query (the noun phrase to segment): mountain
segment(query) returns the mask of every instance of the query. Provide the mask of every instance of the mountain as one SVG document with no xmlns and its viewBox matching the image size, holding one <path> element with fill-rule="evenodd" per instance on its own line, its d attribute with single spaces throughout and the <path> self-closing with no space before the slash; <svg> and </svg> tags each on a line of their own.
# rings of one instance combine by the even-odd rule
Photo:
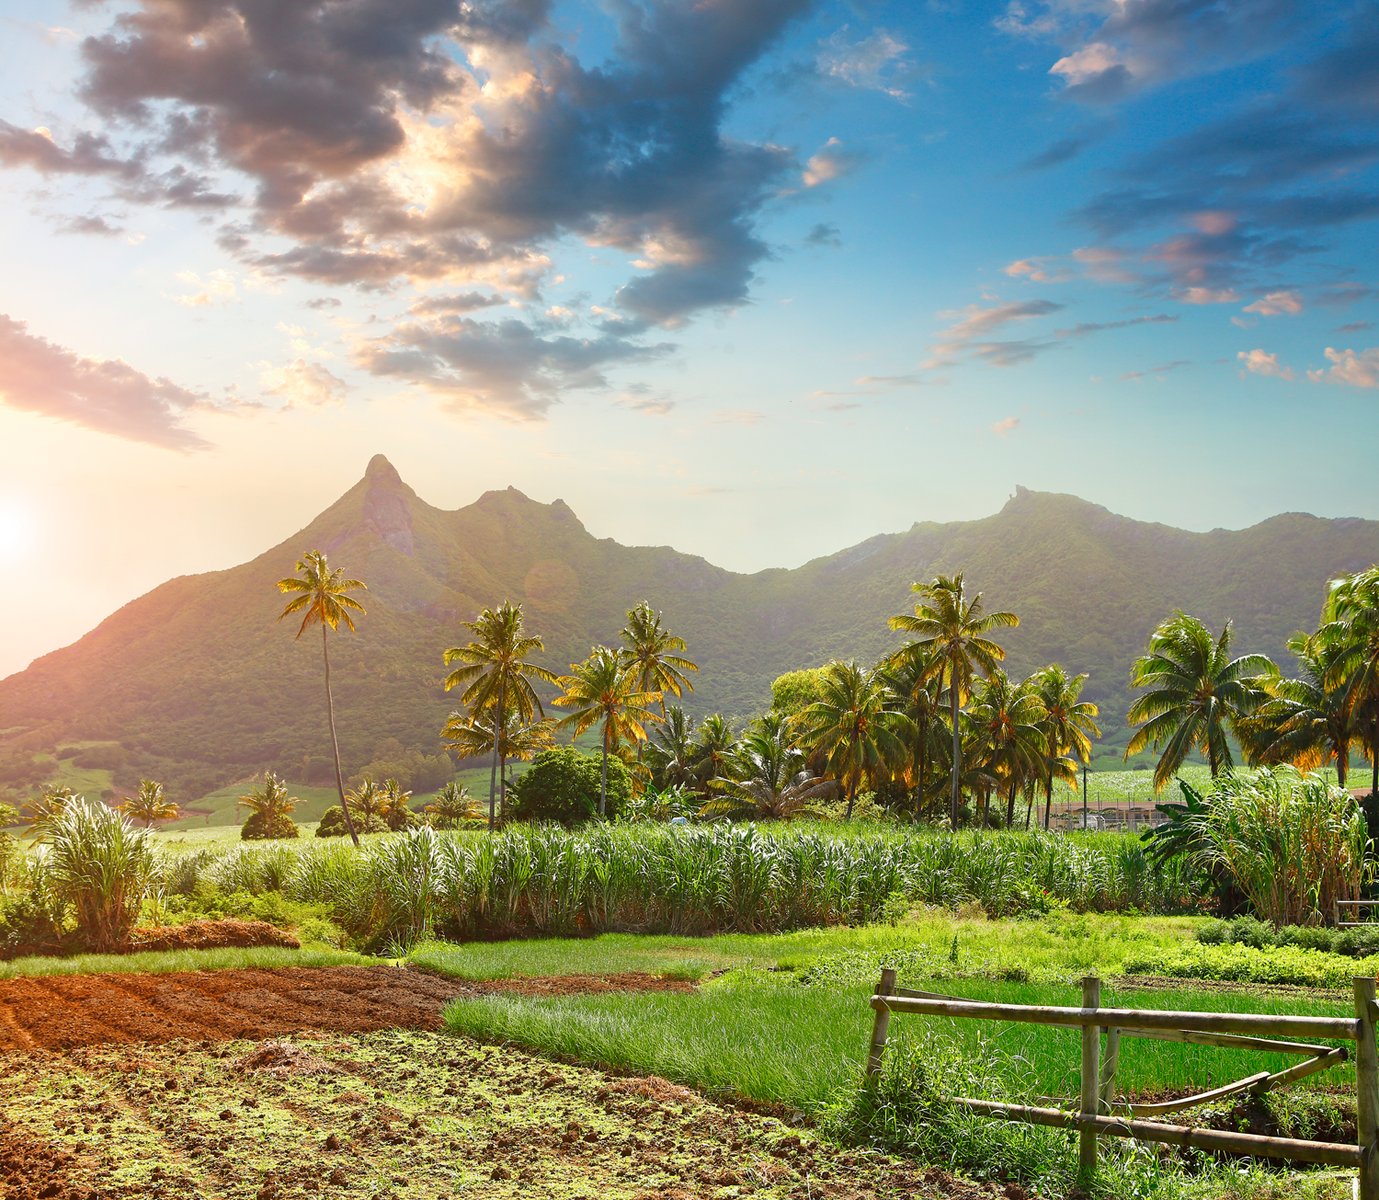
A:
<svg viewBox="0 0 1379 1200">
<path fill-rule="evenodd" d="M 1316 622 L 1326 579 L 1379 560 L 1379 522 L 1284 513 L 1245 530 L 1198 533 L 1128 519 L 1075 497 L 1019 489 L 998 514 L 972 522 L 920 523 L 795 568 L 739 575 L 667 547 L 629 547 L 590 535 L 565 503 L 538 504 L 515 489 L 488 493 L 460 511 L 439 511 L 418 498 L 384 457 L 376 456 L 362 480 L 306 527 L 250 562 L 223 571 L 173 579 L 113 614 L 82 639 L 0 682 L 0 783 L 43 751 L 108 743 L 89 765 L 113 767 L 121 784 L 149 771 L 178 782 L 185 796 L 270 766 L 289 771 L 326 752 L 319 637 L 293 640 L 294 628 L 276 619 L 283 602 L 273 586 L 307 549 L 318 548 L 369 586 L 358 634 L 333 637 L 331 651 L 342 751 L 347 763 L 362 764 L 387 737 L 434 754 L 439 726 L 453 705 L 440 686 L 443 648 L 468 639 L 459 622 L 508 597 L 525 603 L 529 626 L 546 640 L 545 663 L 561 672 L 597 642 L 613 642 L 630 605 L 647 598 L 686 641 L 701 669 L 688 708 L 747 714 L 765 707 L 775 675 L 838 657 L 873 659 L 898 642 L 885 618 L 911 607 L 910 582 L 962 569 L 991 606 L 1017 611 L 1022 625 L 1004 636 L 1011 673 L 1022 674 L 1053 660 L 1091 675 L 1086 694 L 1102 703 L 1111 740 L 1121 745 L 1129 666 L 1157 622 L 1180 607 L 1215 625 L 1234 619 L 1241 648 L 1282 656 L 1287 635 Z"/>
</svg>

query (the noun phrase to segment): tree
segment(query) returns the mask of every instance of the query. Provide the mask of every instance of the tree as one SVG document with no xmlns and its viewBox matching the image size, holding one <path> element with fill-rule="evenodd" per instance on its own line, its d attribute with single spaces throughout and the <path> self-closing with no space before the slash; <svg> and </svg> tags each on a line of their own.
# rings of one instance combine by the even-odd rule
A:
<svg viewBox="0 0 1379 1200">
<path fill-rule="evenodd" d="M 959 713 L 977 674 L 989 675 L 1005 657 L 1005 650 L 985 635 L 998 628 L 1019 626 L 1019 618 L 1010 612 L 985 613 L 980 592 L 968 600 L 962 572 L 952 577 L 939 576 L 929 583 L 914 582 L 911 589 L 920 596 L 913 613 L 890 617 L 890 628 L 917 636 L 890 658 L 893 666 L 914 655 L 927 659 L 926 676 L 936 679 L 948 694 L 951 739 L 950 822 L 956 829 L 960 814 L 960 782 L 962 774 L 962 752 Z"/>
<path fill-rule="evenodd" d="M 1201 621 L 1180 611 L 1160 625 L 1150 637 L 1148 653 L 1137 659 L 1132 668 L 1131 687 L 1150 689 L 1133 702 L 1127 714 L 1128 723 L 1139 725 L 1124 753 L 1127 759 L 1147 747 L 1164 748 L 1154 773 L 1154 790 L 1161 791 L 1175 775 L 1190 751 L 1198 748 L 1206 755 L 1212 778 L 1234 766 L 1228 735 L 1240 720 L 1248 717 L 1268 698 L 1261 680 L 1277 675 L 1277 667 L 1267 656 L 1256 654 L 1230 658 L 1233 628 L 1229 621 L 1216 639 Z"/>
<path fill-rule="evenodd" d="M 727 720 L 718 712 L 705 717 L 701 722 L 692 745 L 691 760 L 694 777 L 701 792 L 706 792 L 710 780 L 724 773 L 726 762 L 736 743 L 736 737 Z"/>
<path fill-rule="evenodd" d="M 918 652 L 882 667 L 882 678 L 890 693 L 892 706 L 908 718 L 914 729 L 911 745 L 909 781 L 914 790 L 915 815 L 917 819 L 923 816 L 927 781 L 935 736 L 941 725 L 941 701 L 939 684 L 930 669 L 927 657 Z"/>
<path fill-rule="evenodd" d="M 1044 715 L 1040 725 L 1045 741 L 1043 780 L 1045 791 L 1044 829 L 1050 828 L 1052 791 L 1055 781 L 1066 781 L 1075 788 L 1078 763 L 1087 764 L 1091 757 L 1092 739 L 1101 737 L 1101 730 L 1095 719 L 1099 714 L 1098 705 L 1080 698 L 1083 686 L 1088 678 L 1086 674 L 1071 676 L 1059 664 L 1053 664 L 1036 673 L 1033 678 L 1035 688 L 1044 706 Z"/>
<path fill-rule="evenodd" d="M 365 609 L 348 593 L 367 588 L 360 580 L 345 578 L 342 569 L 330 570 L 324 552 L 312 549 L 297 564 L 298 576 L 280 579 L 276 585 L 279 592 L 293 595 L 278 619 L 302 613 L 302 621 L 297 634 L 298 640 L 313 623 L 321 626 L 327 706 L 337 788 L 346 827 L 354 844 L 359 844 L 346 800 L 333 705 L 327 633 L 343 624 L 351 632 L 356 631 L 352 613 L 365 614 Z"/>
<path fill-rule="evenodd" d="M 1379 565 L 1333 582 L 1323 612 L 1323 623 L 1317 633 L 1318 643 L 1335 655 L 1326 672 L 1327 683 L 1332 686 L 1344 684 L 1348 707 L 1357 715 L 1363 712 L 1368 726 L 1368 756 L 1372 764 L 1371 787 L 1372 805 L 1379 802 Z"/>
<path fill-rule="evenodd" d="M 727 773 L 710 781 L 717 797 L 706 803 L 702 811 L 707 815 L 743 815 L 761 819 L 786 820 L 799 815 L 811 800 L 832 796 L 838 790 L 835 781 L 818 778 L 806 768 L 803 751 L 789 744 L 782 726 L 777 726 L 775 732 L 755 730 L 747 734 L 726 762 Z"/>
<path fill-rule="evenodd" d="M 378 811 L 380 816 L 392 831 L 396 832 L 418 823 L 409 806 L 412 794 L 410 790 L 403 789 L 395 778 L 387 778 L 379 790 Z"/>
<path fill-rule="evenodd" d="M 554 722 L 549 717 L 525 723 L 517 710 L 509 709 L 500 732 L 500 743 L 498 748 L 499 774 L 499 817 L 505 816 L 507 788 L 506 764 L 511 760 L 528 761 L 537 753 L 554 746 Z M 492 755 L 494 748 L 494 725 L 474 720 L 466 713 L 454 712 L 440 732 L 446 746 L 462 758 Z"/>
<path fill-rule="evenodd" d="M 537 755 L 530 768 L 515 783 L 513 789 L 513 812 L 519 819 L 552 820 L 570 826 L 592 819 L 596 814 L 617 817 L 631 799 L 631 779 L 621 759 L 587 755 L 570 746 L 543 751 Z"/>
<path fill-rule="evenodd" d="M 652 771 L 652 782 L 656 789 L 691 786 L 697 782 L 695 774 L 695 748 L 693 728 L 684 710 L 677 705 L 670 705 L 663 716 L 663 720 L 650 734 L 647 755 Z"/>
<path fill-rule="evenodd" d="M 85 799 L 69 787 L 50 784 L 43 787 L 39 795 L 21 806 L 20 819 L 28 828 L 30 836 L 37 841 L 44 838 L 54 822 L 72 802 Z"/>
<path fill-rule="evenodd" d="M 986 748 L 987 765 L 1005 787 L 1007 798 L 1006 827 L 1013 827 L 1017 792 L 1042 776 L 1047 744 L 1040 726 L 1045 713 L 1042 701 L 1029 680 L 1016 685 L 1002 670 L 993 670 L 982 686 L 970 713 L 972 723 Z"/>
<path fill-rule="evenodd" d="M 290 815 L 300 803 L 299 798 L 291 795 L 284 781 L 269 770 L 265 775 L 262 784 L 239 798 L 238 804 L 250 810 L 250 816 L 241 830 L 241 838 L 245 840 L 295 838 L 300 834 Z"/>
<path fill-rule="evenodd" d="M 902 762 L 908 740 L 914 736 L 913 725 L 903 713 L 887 708 L 888 692 L 878 673 L 861 669 L 855 661 L 829 663 L 820 682 L 820 698 L 806 707 L 792 723 L 806 752 L 820 754 L 843 787 L 847 799 L 846 817 L 850 819 L 856 795 L 863 779 L 874 776 L 883 766 Z"/>
<path fill-rule="evenodd" d="M 146 828 L 151 828 L 155 821 L 176 820 L 180 814 L 178 805 L 166 799 L 163 784 L 147 779 L 143 779 L 135 796 L 127 798 L 118 808 L 134 819 L 143 821 Z"/>
<path fill-rule="evenodd" d="M 627 663 L 618 652 L 603 646 L 595 646 L 586 662 L 571 665 L 571 674 L 558 678 L 563 691 L 553 703 L 574 710 L 559 722 L 557 727 L 573 729 L 575 736 L 601 724 L 603 775 L 600 792 L 599 815 L 605 816 L 607 793 L 607 770 L 609 754 L 622 742 L 646 739 L 646 724 L 661 719 L 650 706 L 661 700 L 661 693 L 641 690 L 635 665 Z"/>
<path fill-rule="evenodd" d="M 444 650 L 444 665 L 462 664 L 445 677 L 444 686 L 447 691 L 463 686 L 461 700 L 475 725 L 486 718 L 492 729 L 489 811 L 489 831 L 496 829 L 498 781 L 503 749 L 502 731 L 513 713 L 524 724 L 544 715 L 542 704 L 534 689 L 532 679 L 554 684 L 559 680 L 553 671 L 526 660 L 530 654 L 545 648 L 541 638 L 525 633 L 522 607 L 506 601 L 496 609 L 484 608 L 474 622 L 463 623 L 475 636 L 468 644 Z"/>
<path fill-rule="evenodd" d="M 664 717 L 666 695 L 681 697 L 686 690 L 694 691 L 686 671 L 698 671 L 698 666 L 682 654 L 686 647 L 685 640 L 661 628 L 661 616 L 645 600 L 627 612 L 627 623 L 620 633 L 623 660 L 632 668 L 638 691 L 658 694 L 660 711 Z"/>
<path fill-rule="evenodd" d="M 1263 765 L 1289 764 L 1308 771 L 1334 761 L 1339 786 L 1345 788 L 1352 742 L 1363 738 L 1359 709 L 1351 701 L 1347 681 L 1331 673 L 1341 648 L 1327 645 L 1315 635 L 1299 633 L 1291 637 L 1287 645 L 1299 664 L 1300 677 L 1275 680 L 1268 697 L 1251 717 L 1237 723 L 1237 732 L 1249 757 Z"/>
<path fill-rule="evenodd" d="M 468 789 L 452 781 L 443 786 L 423 811 L 437 828 L 445 829 L 456 828 L 464 822 L 482 816 L 482 810 L 478 802 L 470 793 Z"/>
</svg>

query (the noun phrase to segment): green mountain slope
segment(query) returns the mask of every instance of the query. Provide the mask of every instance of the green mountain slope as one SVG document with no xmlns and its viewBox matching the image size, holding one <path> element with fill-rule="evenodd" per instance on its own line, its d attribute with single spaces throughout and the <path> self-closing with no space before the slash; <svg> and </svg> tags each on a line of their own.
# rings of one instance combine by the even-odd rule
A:
<svg viewBox="0 0 1379 1200">
<path fill-rule="evenodd" d="M 0 682 L 0 758 L 80 743 L 118 743 L 117 782 L 154 770 L 191 795 L 268 766 L 290 771 L 325 750 L 319 634 L 293 641 L 294 629 L 275 621 L 282 602 L 272 586 L 305 550 L 317 547 L 370 586 L 358 635 L 332 637 L 332 661 L 343 755 L 360 764 L 385 737 L 434 752 L 438 728 L 452 705 L 440 686 L 442 649 L 466 637 L 458 622 L 507 597 L 525 602 L 530 627 L 546 639 L 546 664 L 562 671 L 598 641 L 613 641 L 629 606 L 644 598 L 660 609 L 701 666 L 691 708 L 743 713 L 764 708 L 775 675 L 840 656 L 876 657 L 897 643 L 884 618 L 910 606 L 910 581 L 962 569 L 993 605 L 1017 611 L 1023 624 L 1005 638 L 1013 673 L 1054 661 L 1091 674 L 1087 692 L 1105 706 L 1110 732 L 1122 723 L 1129 665 L 1158 621 L 1179 606 L 1215 624 L 1234 618 L 1242 647 L 1281 655 L 1287 634 L 1315 622 L 1326 579 L 1379 560 L 1379 522 L 1286 514 L 1241 531 L 1195 533 L 1130 520 L 1074 497 L 1019 491 L 998 514 L 972 522 L 916 525 L 795 568 L 741 576 L 665 547 L 628 547 L 590 535 L 565 503 L 538 504 L 516 491 L 492 492 L 454 513 L 427 506 L 378 455 L 362 480 L 308 526 L 252 561 L 224 571 L 172 580 L 121 609 L 85 637 Z"/>
</svg>

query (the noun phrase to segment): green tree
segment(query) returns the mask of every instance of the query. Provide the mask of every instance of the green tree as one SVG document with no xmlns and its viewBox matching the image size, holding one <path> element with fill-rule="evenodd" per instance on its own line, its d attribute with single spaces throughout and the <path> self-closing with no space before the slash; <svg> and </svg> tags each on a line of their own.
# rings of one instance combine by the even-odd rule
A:
<svg viewBox="0 0 1379 1200">
<path fill-rule="evenodd" d="M 985 747 L 987 764 L 1005 789 L 1007 802 L 1006 828 L 1014 825 L 1017 792 L 1032 784 L 1042 775 L 1047 745 L 1041 727 L 1045 715 L 1043 703 L 1029 680 L 1017 684 L 998 668 L 991 672 L 976 694 L 970 716 L 973 726 Z"/>
<path fill-rule="evenodd" d="M 662 722 L 651 731 L 648 744 L 647 756 L 652 773 L 652 783 L 656 790 L 677 787 L 689 787 L 696 784 L 694 730 L 689 718 L 680 706 L 671 704 L 665 711 Z"/>
<path fill-rule="evenodd" d="M 505 815 L 508 783 L 506 766 L 509 761 L 530 761 L 538 752 L 554 747 L 554 721 L 546 717 L 525 723 L 519 711 L 510 708 L 500 732 L 500 744 L 498 748 L 499 774 L 499 801 L 498 808 L 500 819 Z M 446 746 L 462 758 L 492 755 L 494 747 L 494 726 L 488 722 L 476 721 L 464 712 L 454 712 L 440 732 Z"/>
<path fill-rule="evenodd" d="M 176 820 L 180 814 L 178 805 L 166 799 L 164 785 L 149 779 L 143 779 L 135 796 L 127 798 L 118 808 L 133 819 L 143 821 L 146 828 L 151 828 L 154 822 Z"/>
<path fill-rule="evenodd" d="M 698 666 L 683 654 L 687 646 L 683 639 L 666 631 L 661 625 L 661 614 L 655 611 L 648 602 L 643 601 L 627 612 L 627 623 L 619 635 L 623 644 L 621 652 L 625 662 L 632 667 L 638 690 L 644 693 L 656 693 L 660 695 L 659 706 L 663 717 L 666 709 L 665 699 L 668 694 L 680 698 L 685 691 L 694 691 L 686 672 L 698 672 Z"/>
<path fill-rule="evenodd" d="M 1043 781 L 1045 792 L 1044 828 L 1049 829 L 1051 821 L 1051 801 L 1054 784 L 1061 781 L 1076 787 L 1077 765 L 1090 762 L 1093 739 L 1101 737 L 1101 730 L 1096 721 L 1099 711 L 1097 704 L 1081 699 L 1081 691 L 1088 677 L 1085 673 L 1071 677 L 1059 664 L 1053 664 L 1036 673 L 1033 678 L 1035 687 L 1044 707 L 1044 715 L 1040 724 L 1045 742 Z"/>
<path fill-rule="evenodd" d="M 1228 735 L 1239 721 L 1250 716 L 1268 698 L 1261 681 L 1277 675 L 1277 666 L 1265 655 L 1251 654 L 1230 658 L 1234 629 L 1229 621 L 1216 639 L 1201 621 L 1180 611 L 1160 625 L 1150 637 L 1148 652 L 1134 662 L 1131 677 L 1132 687 L 1149 689 L 1134 700 L 1126 716 L 1129 723 L 1139 726 L 1125 750 L 1126 759 L 1148 747 L 1164 748 L 1154 772 L 1155 791 L 1161 791 L 1178 771 L 1189 752 L 1195 748 L 1205 753 L 1212 777 L 1232 768 L 1233 760 Z"/>
<path fill-rule="evenodd" d="M 285 782 L 271 771 L 267 771 L 261 784 L 239 798 L 238 804 L 248 809 L 251 815 L 241 829 L 241 838 L 247 840 L 295 838 L 299 832 L 290 815 L 300 803 L 298 798 L 290 794 Z"/>
<path fill-rule="evenodd" d="M 806 752 L 820 755 L 841 784 L 846 796 L 846 818 L 851 817 L 856 794 L 864 778 L 875 778 L 885 767 L 902 763 L 908 742 L 914 735 L 913 725 L 903 713 L 888 708 L 889 694 L 879 673 L 862 669 L 855 661 L 829 663 L 820 682 L 820 698 L 804 709 L 792 723 Z"/>
<path fill-rule="evenodd" d="M 632 792 L 631 777 L 621 759 L 587 755 L 568 745 L 538 753 L 530 768 L 513 785 L 513 811 L 518 818 L 529 820 L 552 820 L 570 826 L 592 819 L 597 814 L 615 817 L 622 813 L 630 800 Z"/>
<path fill-rule="evenodd" d="M 1348 706 L 1353 714 L 1367 725 L 1367 755 L 1372 765 L 1371 786 L 1372 804 L 1379 803 L 1379 565 L 1332 582 L 1317 637 L 1318 641 L 1333 657 L 1326 671 L 1326 682 L 1332 686 L 1344 685 Z"/>
<path fill-rule="evenodd" d="M 697 729 L 691 751 L 691 760 L 694 777 L 701 793 L 706 792 L 710 780 L 724 773 L 726 761 L 733 751 L 737 738 L 728 721 L 720 713 L 713 713 L 704 718 Z"/>
<path fill-rule="evenodd" d="M 37 840 L 42 840 L 56 818 L 60 816 L 73 801 L 85 799 L 68 786 L 50 784 L 43 787 L 38 796 L 24 803 L 20 809 L 20 819 L 28 828 L 30 836 Z"/>
<path fill-rule="evenodd" d="M 799 815 L 812 800 L 826 798 L 837 793 L 837 783 L 816 776 L 807 769 L 803 751 L 788 742 L 783 725 L 776 725 L 774 732 L 755 730 L 746 734 L 726 762 L 727 772 L 711 781 L 715 797 L 706 803 L 702 811 L 709 816 L 745 816 L 768 820 L 786 820 Z"/>
<path fill-rule="evenodd" d="M 571 729 L 576 736 L 596 726 L 601 725 L 603 776 L 600 791 L 599 816 L 606 814 L 608 755 L 624 742 L 645 740 L 647 724 L 661 719 L 652 706 L 662 698 L 659 692 L 641 690 L 636 665 L 628 664 L 618 652 L 603 646 L 595 646 L 586 662 L 571 665 L 571 674 L 560 677 L 558 681 L 563 690 L 553 703 L 574 710 L 558 722 L 558 727 Z"/>
<path fill-rule="evenodd" d="M 458 828 L 464 821 L 479 818 L 483 814 L 479 803 L 470 793 L 468 789 L 452 781 L 444 785 L 436 794 L 432 801 L 425 806 L 423 811 L 437 828 L 446 829 Z"/>
<path fill-rule="evenodd" d="M 913 727 L 909 760 L 908 781 L 914 792 L 915 815 L 917 819 L 923 816 L 927 782 L 937 735 L 942 725 L 942 705 L 939 683 L 930 669 L 927 657 L 923 653 L 917 652 L 906 656 L 900 662 L 889 662 L 883 666 L 882 677 L 891 695 L 891 705 L 908 718 Z"/>
<path fill-rule="evenodd" d="M 1005 657 L 1005 650 L 986 635 L 996 629 L 1019 626 L 1019 618 L 1010 612 L 985 612 L 980 592 L 968 599 L 962 572 L 950 577 L 939 576 L 929 583 L 914 582 L 911 589 L 920 596 L 913 613 L 890 617 L 890 628 L 914 635 L 914 639 L 892 656 L 891 662 L 896 665 L 912 655 L 927 659 L 926 672 L 947 690 L 951 739 L 950 822 L 956 829 L 961 809 L 962 746 L 959 714 L 976 676 L 990 674 Z"/>
<path fill-rule="evenodd" d="M 349 592 L 368 589 L 360 580 L 345 578 L 342 569 L 331 570 L 324 552 L 312 549 L 297 564 L 298 575 L 279 580 L 276 585 L 279 592 L 293 595 L 278 619 L 301 614 L 302 620 L 297 635 L 298 640 L 314 623 L 321 626 L 328 716 L 338 795 L 347 829 L 354 844 L 358 846 L 358 836 L 354 828 L 346 800 L 334 711 L 327 635 L 330 630 L 337 631 L 342 623 L 351 632 L 356 631 L 352 613 L 365 614 L 365 609 Z"/>
<path fill-rule="evenodd" d="M 528 660 L 528 656 L 545 648 L 541 639 L 525 633 L 522 607 L 506 601 L 496 609 L 483 609 L 474 622 L 463 623 L 475 636 L 467 645 L 448 648 L 444 653 L 444 665 L 462 664 L 445 677 L 444 686 L 447 691 L 463 686 L 461 698 L 474 724 L 486 719 L 493 730 L 489 807 L 489 829 L 496 829 L 498 783 L 503 747 L 502 731 L 512 714 L 526 724 L 545 714 L 531 680 L 558 683 L 555 673 Z"/>
</svg>

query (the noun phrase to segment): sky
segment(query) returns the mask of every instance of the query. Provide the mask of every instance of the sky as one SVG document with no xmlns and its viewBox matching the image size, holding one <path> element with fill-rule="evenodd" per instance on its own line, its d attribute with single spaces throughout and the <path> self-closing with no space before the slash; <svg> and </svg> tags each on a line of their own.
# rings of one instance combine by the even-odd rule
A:
<svg viewBox="0 0 1379 1200">
<path fill-rule="evenodd" d="M 974 519 L 997 511 L 1017 486 L 1074 493 L 1130 516 L 1197 529 L 1246 526 L 1281 511 L 1379 518 L 1379 6 L 1254 0 L 401 0 L 0 0 L 0 572 L 0 676 L 80 636 L 113 610 L 172 576 L 232 566 L 291 536 L 386 454 L 423 500 L 452 509 L 511 484 L 541 502 L 564 498 L 593 533 L 629 544 L 671 545 L 737 571 L 793 565 L 916 521 Z"/>
</svg>

